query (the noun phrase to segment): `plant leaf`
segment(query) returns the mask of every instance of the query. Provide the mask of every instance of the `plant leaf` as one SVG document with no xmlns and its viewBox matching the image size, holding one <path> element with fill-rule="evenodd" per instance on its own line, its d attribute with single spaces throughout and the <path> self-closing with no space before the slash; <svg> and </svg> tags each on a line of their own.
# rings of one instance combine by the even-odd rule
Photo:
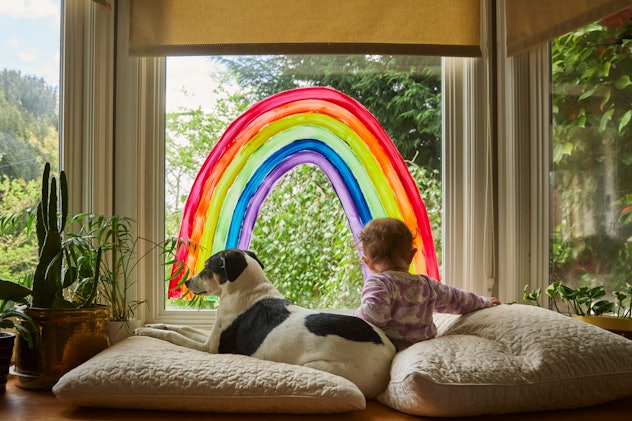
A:
<svg viewBox="0 0 632 421">
<path fill-rule="evenodd" d="M 613 114 L 614 114 L 615 109 L 614 108 L 610 108 L 609 110 L 604 113 L 600 121 L 599 128 L 599 132 L 601 133 L 605 130 L 606 126 L 611 119 Z"/>
<path fill-rule="evenodd" d="M 631 85 L 632 85 L 632 82 L 629 75 L 625 74 L 627 75 L 622 75 L 615 83 L 615 87 L 619 89 L 624 89 Z"/>
<path fill-rule="evenodd" d="M 628 110 L 621 118 L 618 129 L 619 133 L 621 133 L 625 127 L 630 121 L 632 118 L 632 110 Z"/>
</svg>

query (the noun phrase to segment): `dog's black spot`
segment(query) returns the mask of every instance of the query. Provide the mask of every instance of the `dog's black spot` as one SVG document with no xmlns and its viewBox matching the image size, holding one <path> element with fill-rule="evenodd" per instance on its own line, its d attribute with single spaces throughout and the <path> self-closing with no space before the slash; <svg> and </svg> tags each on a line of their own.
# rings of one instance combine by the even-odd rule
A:
<svg viewBox="0 0 632 421">
<path fill-rule="evenodd" d="M 236 318 L 221 334 L 218 352 L 235 354 L 250 355 L 254 354 L 270 332 L 289 317 L 290 313 L 287 307 L 291 302 L 283 299 L 273 298 L 265 298 L 255 303 L 247 310 Z"/>
<path fill-rule="evenodd" d="M 249 250 L 244 250 L 244 252 L 257 261 L 257 263 L 262 267 L 260 268 L 265 269 L 264 265 L 263 264 L 256 255 L 255 253 Z"/>
<path fill-rule="evenodd" d="M 352 341 L 361 342 L 371 342 L 377 344 L 383 343 L 377 332 L 367 323 L 362 319 L 352 316 L 327 313 L 318 313 L 309 315 L 305 319 L 305 327 L 314 334 L 319 336 L 336 335 Z"/>
<path fill-rule="evenodd" d="M 246 253 L 255 260 L 261 267 L 263 270 L 263 265 L 254 252 L 248 250 L 228 249 L 218 253 L 221 257 L 220 270 L 220 284 L 228 281 L 232 282 L 236 280 L 247 267 L 248 263 L 245 256 Z"/>
<path fill-rule="evenodd" d="M 245 256 L 243 252 L 239 250 L 230 249 L 223 252 L 222 259 L 223 257 L 224 270 L 227 280 L 232 282 L 237 279 L 242 272 L 247 268 L 248 264 Z"/>
</svg>

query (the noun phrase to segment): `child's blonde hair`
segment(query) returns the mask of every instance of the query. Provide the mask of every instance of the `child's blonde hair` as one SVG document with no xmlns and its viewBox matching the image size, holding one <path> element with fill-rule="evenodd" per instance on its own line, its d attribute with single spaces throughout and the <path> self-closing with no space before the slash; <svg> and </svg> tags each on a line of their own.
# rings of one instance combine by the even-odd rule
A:
<svg viewBox="0 0 632 421">
<path fill-rule="evenodd" d="M 364 256 L 372 261 L 377 262 L 391 260 L 395 257 L 407 257 L 413 247 L 413 243 L 414 235 L 403 221 L 393 218 L 381 218 L 373 220 L 366 224 L 359 236 Z"/>
</svg>

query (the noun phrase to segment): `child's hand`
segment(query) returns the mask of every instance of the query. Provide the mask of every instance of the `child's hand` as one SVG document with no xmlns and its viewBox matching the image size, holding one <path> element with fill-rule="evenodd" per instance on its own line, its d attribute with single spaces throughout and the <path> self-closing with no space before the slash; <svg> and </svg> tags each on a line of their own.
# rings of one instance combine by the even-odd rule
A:
<svg viewBox="0 0 632 421">
<path fill-rule="evenodd" d="M 495 297 L 490 297 L 490 299 L 492 303 L 492 305 L 497 306 L 495 305 L 500 305 L 502 304 L 500 300 L 499 300 Z"/>
</svg>

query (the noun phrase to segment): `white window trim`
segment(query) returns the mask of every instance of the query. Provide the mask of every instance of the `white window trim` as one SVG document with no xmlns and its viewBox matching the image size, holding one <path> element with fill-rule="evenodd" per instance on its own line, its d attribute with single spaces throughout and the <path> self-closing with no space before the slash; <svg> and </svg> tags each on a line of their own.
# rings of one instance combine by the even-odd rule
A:
<svg viewBox="0 0 632 421">
<path fill-rule="evenodd" d="M 493 163 L 487 113 L 480 111 L 488 109 L 488 89 L 486 65 L 484 59 L 445 58 L 444 63 L 443 86 L 444 145 L 443 152 L 443 176 L 444 194 L 443 211 L 445 236 L 443 241 L 444 271 L 444 282 L 479 294 L 492 295 L 495 281 L 493 188 L 491 188 Z"/>
<path fill-rule="evenodd" d="M 444 282 L 483 294 L 496 293 L 504 302 L 519 301 L 525 282 L 537 286 L 548 281 L 548 95 L 548 53 L 537 49 L 517 58 L 505 60 L 503 51 L 498 51 L 496 57 L 498 85 L 491 86 L 489 53 L 481 59 L 444 59 L 444 132 L 446 155 L 444 171 L 446 191 L 444 206 Z M 157 241 L 163 237 L 164 188 L 158 180 L 164 180 L 164 149 L 165 59 L 129 57 L 127 53 L 129 0 L 112 0 L 116 14 L 92 2 L 65 0 L 63 58 L 62 125 L 62 166 L 70 175 L 72 209 L 89 210 L 103 214 L 116 213 L 131 216 L 139 222 L 139 235 Z M 161 310 L 164 296 L 163 274 L 159 256 L 156 252 L 139 267 L 136 296 L 148 299 L 150 307 L 139 315 L 146 321 L 209 325 L 212 316 L 205 312 Z M 491 119 L 491 92 L 496 92 L 498 119 Z M 496 120 L 499 139 L 493 139 L 491 126 Z M 505 2 L 499 1 L 497 7 L 502 8 Z"/>
<path fill-rule="evenodd" d="M 496 221 L 494 140 L 492 136 L 492 73 L 489 22 L 491 22 L 491 2 L 481 1 L 482 17 L 481 33 L 482 59 L 445 58 L 443 76 L 443 178 L 444 194 L 443 206 L 444 238 L 443 242 L 444 282 L 486 296 L 498 295 L 497 276 Z"/>
<path fill-rule="evenodd" d="M 504 302 L 521 302 L 524 286 L 528 284 L 530 289 L 545 288 L 549 282 L 549 243 L 550 221 L 549 181 L 551 136 L 550 127 L 550 52 L 547 44 L 543 44 L 511 58 L 506 58 L 504 22 L 499 22 L 497 30 L 498 57 L 497 64 L 498 86 L 498 198 L 498 244 L 499 298 Z M 497 2 L 497 16 L 505 16 L 504 2 Z"/>
<path fill-rule="evenodd" d="M 112 211 L 113 185 L 112 181 L 113 95 L 114 78 L 113 65 L 114 14 L 109 10 L 93 2 L 70 0 L 61 0 L 62 15 L 61 57 L 60 122 L 60 154 L 61 168 L 66 171 L 69 181 L 69 207 L 72 212 L 92 212 L 109 215 Z"/>
</svg>

